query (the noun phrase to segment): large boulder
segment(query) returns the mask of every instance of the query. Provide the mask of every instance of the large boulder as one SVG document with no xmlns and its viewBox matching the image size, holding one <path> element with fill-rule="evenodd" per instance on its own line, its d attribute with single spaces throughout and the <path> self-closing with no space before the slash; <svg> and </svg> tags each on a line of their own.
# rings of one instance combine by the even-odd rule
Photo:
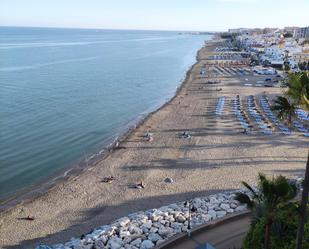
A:
<svg viewBox="0 0 309 249">
<path fill-rule="evenodd" d="M 220 207 L 222 210 L 226 210 L 230 209 L 230 205 L 226 203 L 222 203 L 220 206 Z"/>
<path fill-rule="evenodd" d="M 155 242 L 159 240 L 162 240 L 162 237 L 157 233 L 150 233 L 148 237 L 148 241 L 149 240 L 153 242 Z"/>
<path fill-rule="evenodd" d="M 138 247 L 140 247 L 140 246 L 142 242 L 141 238 L 138 238 L 134 240 L 130 243 L 130 245 Z"/>
<path fill-rule="evenodd" d="M 152 241 L 148 240 L 144 240 L 141 244 L 140 248 L 143 249 L 149 249 L 154 247 L 154 243 Z"/>
<path fill-rule="evenodd" d="M 183 215 L 179 215 L 176 219 L 176 221 L 180 223 L 184 223 L 186 220 L 186 219 Z"/>
<path fill-rule="evenodd" d="M 217 215 L 216 211 L 214 210 L 209 210 L 208 213 L 212 218 L 212 219 L 216 219 Z"/>
<path fill-rule="evenodd" d="M 95 240 L 94 244 L 96 249 L 104 249 L 105 248 L 105 244 L 102 240 L 98 239 L 96 240 Z"/>
<path fill-rule="evenodd" d="M 240 205 L 242 206 L 237 206 L 239 207 L 235 208 L 235 212 L 238 212 L 243 211 L 247 209 L 245 205 Z"/>
<path fill-rule="evenodd" d="M 124 217 L 119 219 L 115 222 L 118 223 L 120 227 L 123 227 L 130 223 L 130 219 L 128 217 Z"/>
<path fill-rule="evenodd" d="M 174 231 L 172 228 L 168 227 L 163 227 L 158 230 L 159 235 L 160 235 L 164 238 L 169 237 L 173 235 Z"/>
<path fill-rule="evenodd" d="M 128 229 L 128 230 L 131 234 L 135 234 L 140 235 L 143 233 L 142 229 L 135 225 L 130 225 Z"/>
<path fill-rule="evenodd" d="M 216 213 L 218 218 L 224 217 L 227 213 L 226 211 L 217 211 Z"/>
<path fill-rule="evenodd" d="M 110 249 L 120 249 L 122 246 L 122 241 L 119 239 L 110 239 L 108 242 L 108 246 L 109 244 Z"/>
</svg>

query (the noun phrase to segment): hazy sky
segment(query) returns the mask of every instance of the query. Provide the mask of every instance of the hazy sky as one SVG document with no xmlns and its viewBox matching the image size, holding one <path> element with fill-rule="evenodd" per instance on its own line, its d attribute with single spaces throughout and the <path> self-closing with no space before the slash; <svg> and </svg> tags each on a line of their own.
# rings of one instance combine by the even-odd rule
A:
<svg viewBox="0 0 309 249">
<path fill-rule="evenodd" d="M 219 31 L 237 27 L 267 27 L 302 26 L 309 26 L 309 0 L 0 0 L 0 26 L 28 26 L 51 27 L 71 27 L 94 28 L 129 29 L 174 30 L 202 30 Z"/>
</svg>

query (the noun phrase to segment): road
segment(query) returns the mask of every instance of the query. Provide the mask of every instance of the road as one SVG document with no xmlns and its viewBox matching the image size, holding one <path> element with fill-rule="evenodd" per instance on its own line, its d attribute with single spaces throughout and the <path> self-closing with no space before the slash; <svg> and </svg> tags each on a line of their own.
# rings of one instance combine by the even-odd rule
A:
<svg viewBox="0 0 309 249">
<path fill-rule="evenodd" d="M 173 243 L 165 246 L 159 249 L 206 249 L 205 243 L 208 243 L 216 249 L 236 249 L 241 248 L 243 238 L 244 238 L 249 228 L 250 224 L 250 215 L 245 215 L 240 218 L 227 220 L 223 222 L 218 225 L 205 228 L 197 231 L 193 233 L 190 239 L 188 237 L 182 238 L 173 242 Z"/>
</svg>

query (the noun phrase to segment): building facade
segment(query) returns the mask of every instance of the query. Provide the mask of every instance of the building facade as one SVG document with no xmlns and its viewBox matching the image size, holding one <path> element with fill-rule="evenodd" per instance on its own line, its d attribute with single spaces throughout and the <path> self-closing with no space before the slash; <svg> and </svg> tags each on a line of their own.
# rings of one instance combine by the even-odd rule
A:
<svg viewBox="0 0 309 249">
<path fill-rule="evenodd" d="M 294 30 L 294 34 L 293 37 L 296 38 L 309 38 L 309 25 L 308 27 L 300 28 L 298 28 Z"/>
</svg>

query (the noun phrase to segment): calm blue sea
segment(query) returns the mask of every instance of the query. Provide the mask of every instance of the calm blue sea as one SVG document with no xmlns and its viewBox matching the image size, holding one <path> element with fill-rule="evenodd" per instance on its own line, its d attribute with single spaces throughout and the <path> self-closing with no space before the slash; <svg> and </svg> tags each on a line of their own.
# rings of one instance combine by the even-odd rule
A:
<svg viewBox="0 0 309 249">
<path fill-rule="evenodd" d="M 142 115 L 153 110 L 170 98 L 184 77 L 187 70 L 195 61 L 196 52 L 210 36 L 194 35 L 180 35 L 176 32 L 96 30 L 32 28 L 16 28 L 0 27 L 0 199 L 8 197 L 27 187 L 34 185 L 70 165 L 77 160 L 98 150 Z"/>
</svg>

